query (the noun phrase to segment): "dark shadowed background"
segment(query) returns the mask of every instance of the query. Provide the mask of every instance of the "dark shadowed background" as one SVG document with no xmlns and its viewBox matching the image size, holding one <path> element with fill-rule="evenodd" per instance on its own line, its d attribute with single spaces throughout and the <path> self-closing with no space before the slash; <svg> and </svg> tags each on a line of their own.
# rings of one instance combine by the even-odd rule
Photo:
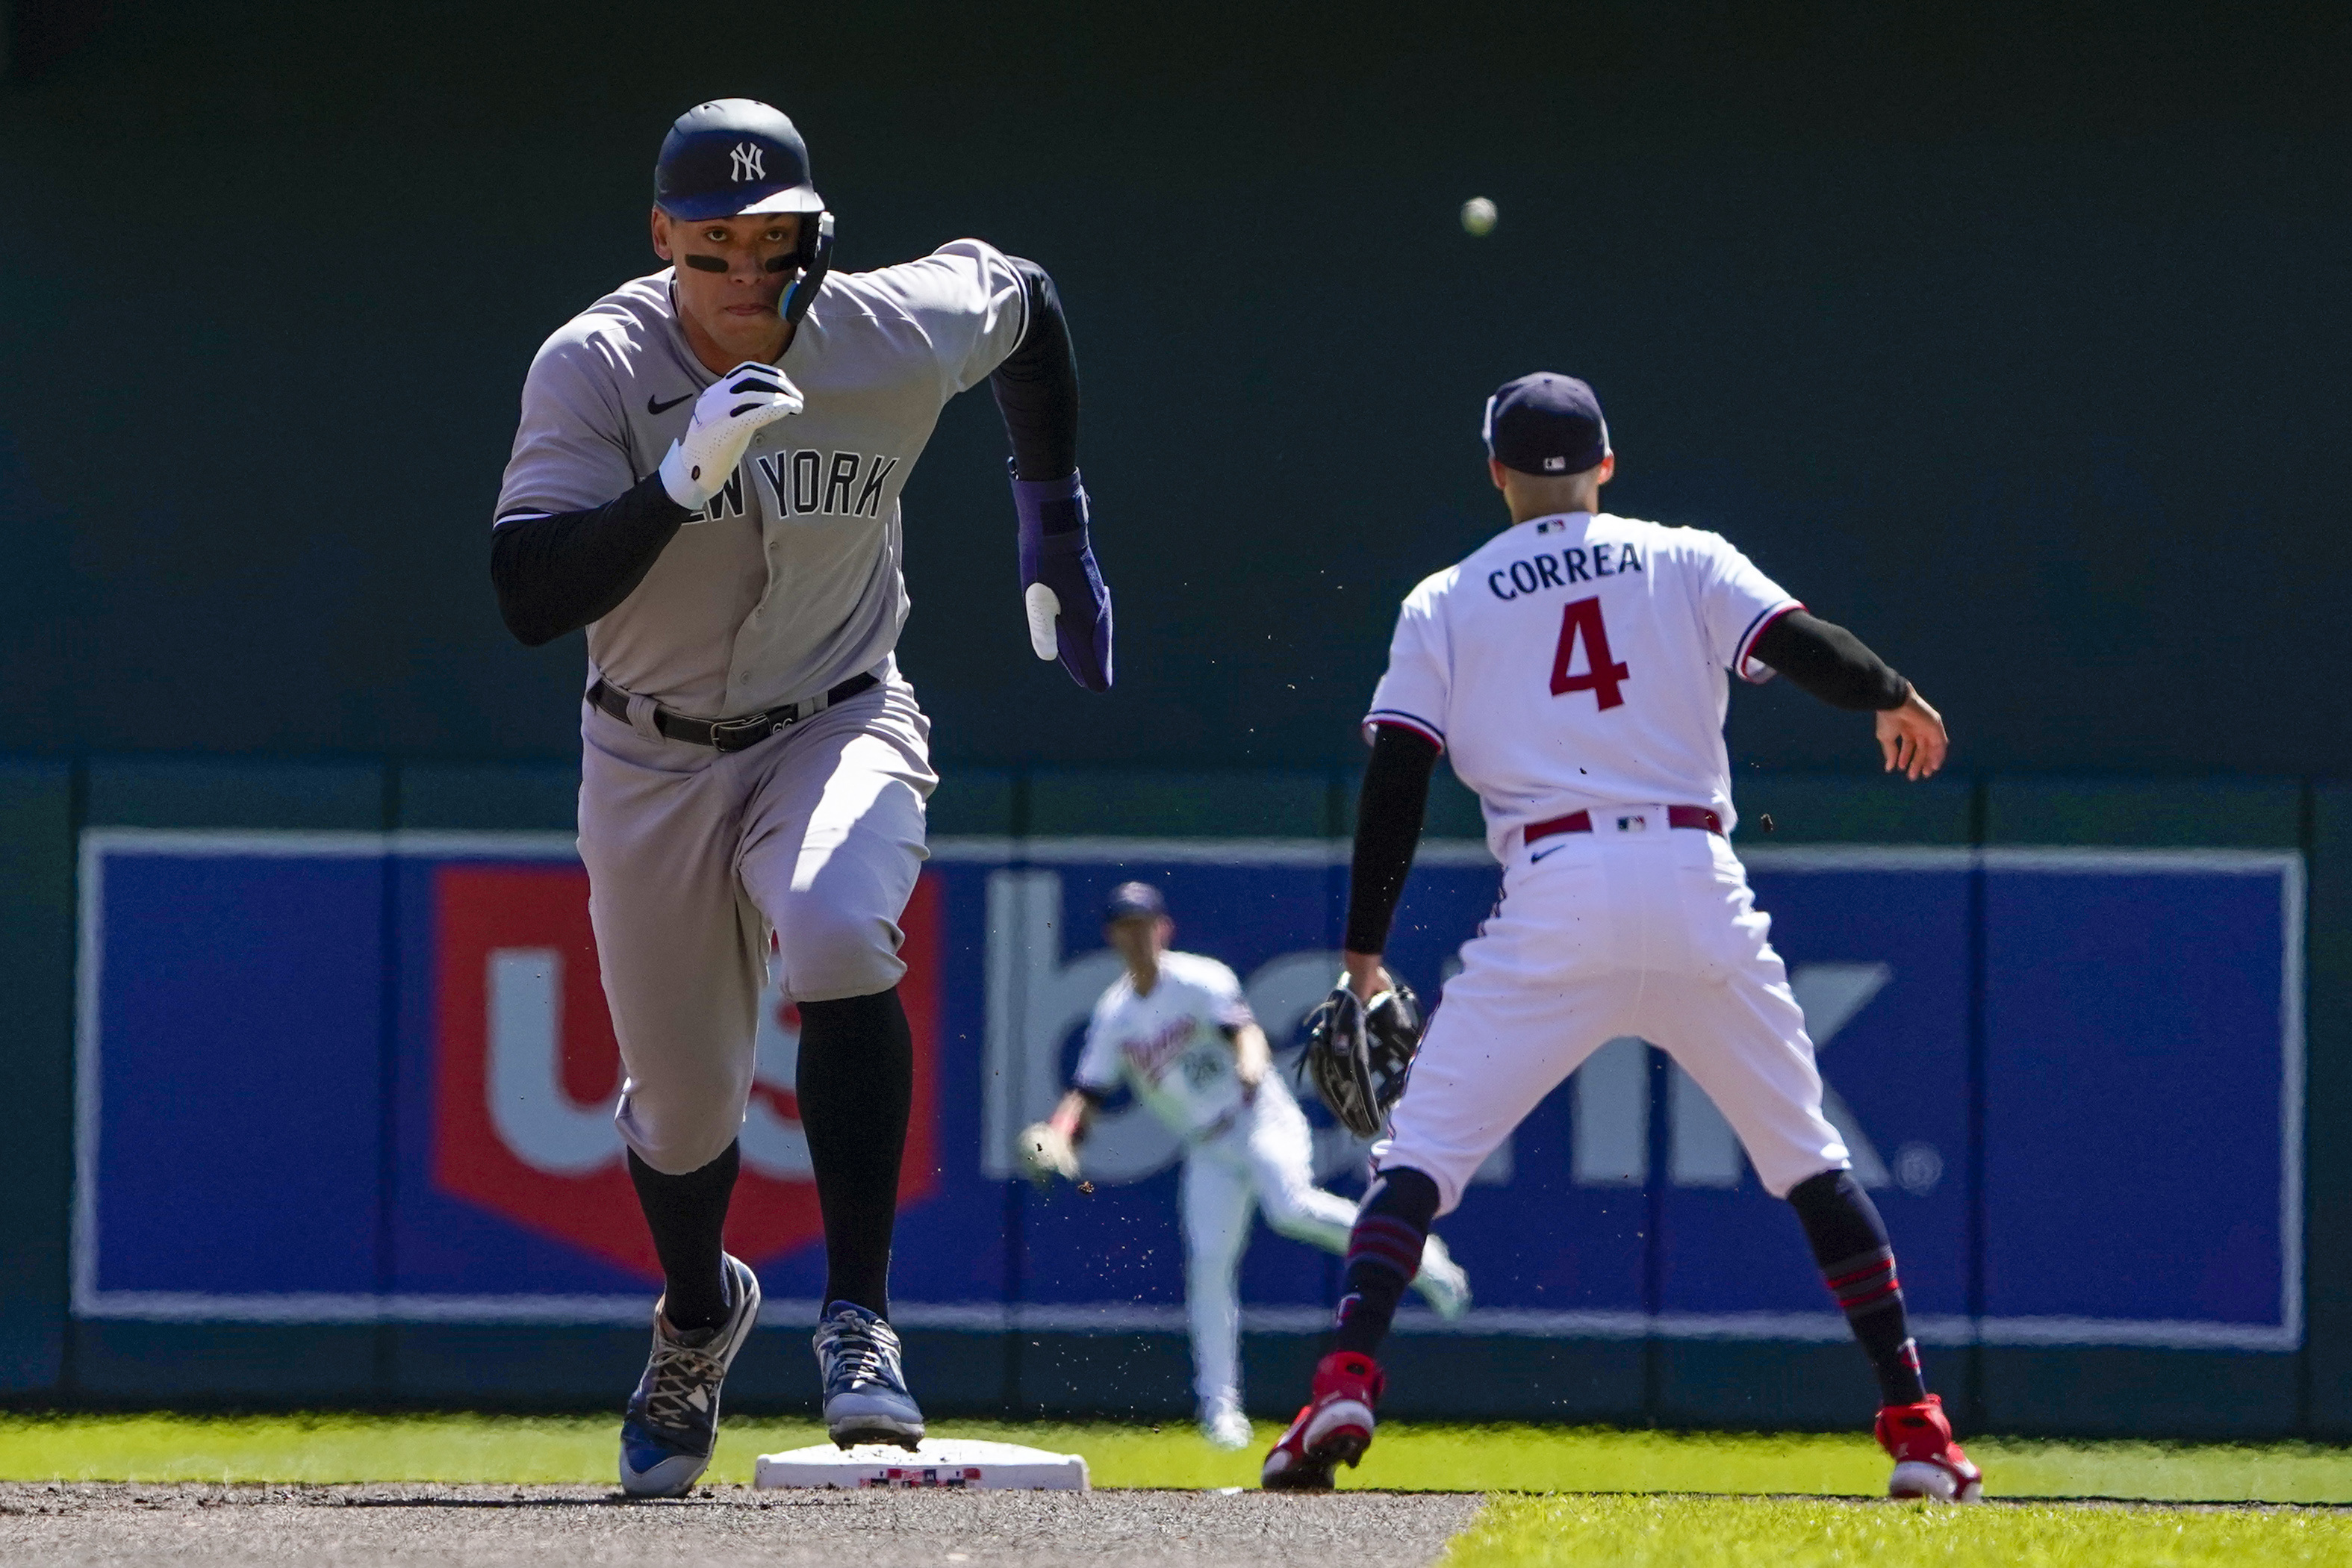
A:
<svg viewBox="0 0 2352 1568">
<path fill-rule="evenodd" d="M 12 752 L 141 750 L 561 759 L 574 748 L 581 639 L 526 653 L 502 632 L 486 580 L 487 525 L 525 363 L 544 334 L 614 282 L 656 265 L 644 242 L 651 158 L 670 117 L 709 95 L 769 98 L 804 129 L 851 267 L 884 265 L 970 233 L 1043 261 L 1069 303 L 1086 386 L 1084 459 L 1119 615 L 1119 686 L 1094 700 L 1024 650 L 996 413 L 982 393 L 951 407 L 906 494 L 915 616 L 902 650 L 948 762 L 1320 764 L 1348 758 L 1399 595 L 1500 521 L 1475 443 L 1480 399 L 1503 378 L 1542 365 L 1585 375 L 1603 395 L 1622 459 L 1615 510 L 1723 530 L 1819 613 L 1852 625 L 1944 707 L 1971 769 L 2328 773 L 2352 764 L 2335 626 L 2349 563 L 2336 448 L 2346 430 L 2352 32 L 2339 6 L 1529 5 L 1308 7 L 800 4 L 752 9 L 609 4 L 17 4 L 0 126 L 1 715 Z M 1791 694 L 1767 690 L 1735 704 L 1735 752 L 1762 767 L 1869 766 L 1866 732 Z M 1454 214 L 1475 194 L 1500 205 L 1496 233 L 1470 239 Z"/>
<path fill-rule="evenodd" d="M 2282 1037 L 2309 1076 L 2280 1094 L 2282 1256 L 2297 1258 L 2309 1331 L 2294 1349 L 1980 1342 L 1943 1363 L 1969 1430 L 2352 1437 L 2352 716 L 2336 652 L 2351 552 L 2336 467 L 2352 405 L 2352 9 L 2340 5 L 1591 3 L 1128 5 L 230 0 L 0 0 L 0 1051 L 15 1112 L 0 1165 L 0 1402 L 609 1405 L 643 1354 L 642 1328 L 380 1318 L 407 1257 L 392 1224 L 431 1189 L 403 1175 L 421 1077 L 424 902 L 362 891 L 349 941 L 257 893 L 224 921 L 168 898 L 104 969 L 102 845 L 164 828 L 259 862 L 321 828 L 362 878 L 446 832 L 562 831 L 572 823 L 581 639 L 526 652 L 500 626 L 487 576 L 488 525 L 530 355 L 571 313 L 654 261 L 645 241 L 652 158 L 672 117 L 709 96 L 763 96 L 796 117 L 857 268 L 978 234 L 1050 268 L 1071 311 L 1086 388 L 1084 460 L 1120 620 L 1118 689 L 1092 698 L 1026 651 L 998 417 L 984 392 L 952 405 L 906 493 L 915 613 L 901 656 L 936 720 L 935 835 L 1012 846 L 1088 837 L 1323 838 L 1348 832 L 1356 732 L 1402 594 L 1503 522 L 1475 439 L 1482 398 L 1537 366 L 1588 376 L 1612 416 L 1619 510 L 1723 530 L 1820 614 L 1855 626 L 1949 715 L 1953 773 L 1916 788 L 1877 780 L 1866 724 L 1772 686 L 1734 700 L 1745 845 L 1934 847 L 1971 879 L 1969 931 L 1924 959 L 1966 1005 L 1903 1014 L 1905 1062 L 1966 1060 L 1972 1315 L 1991 1312 L 2004 1191 L 2061 1226 L 2093 1188 L 2170 1213 L 2067 1140 L 2000 1122 L 1994 1065 L 2029 1062 L 2044 1105 L 2126 1124 L 2158 1067 L 2226 1073 L 2232 1060 L 2165 1001 L 2221 951 L 2190 935 L 2210 900 L 2147 896 L 2122 921 L 2020 926 L 1973 847 L 2286 864 Z M 74 1309 L 72 1200 L 107 1104 L 228 1151 L 211 1165 L 128 1136 L 114 1144 L 179 1194 L 283 1187 L 283 1116 L 304 1092 L 346 1119 L 299 1129 L 360 1174 L 314 1196 L 334 1222 L 273 1248 L 352 1247 L 378 1272 L 358 1319 L 165 1321 Z M 1863 1363 L 1843 1344 L 1673 1339 L 1446 1339 L 1408 1377 L 1455 1416 L 1850 1426 Z M 925 1395 L 997 1414 L 1187 1408 L 1180 1335 L 913 1328 L 917 1361 L 971 1374 Z M 140 1039 L 95 1026 L 105 973 L 193 976 Z M 329 1027 L 268 985 L 328 994 L 264 917 L 332 952 L 362 1021 Z M 808 1361 L 779 1327 L 735 1401 L 799 1408 Z M 1253 1332 L 1254 1387 L 1296 1386 L 1308 1337 Z M 2213 1213 L 2272 1201 L 2204 1163 L 2183 1177 Z M 2129 1004 L 2082 1023 L 2077 937 Z M 1003 1256 L 1017 1274 L 1040 1203 L 1007 1184 Z M 1475 833 L 1473 802 L 1446 784 L 1430 808 L 1436 837 Z M 173 1095 L 182 1071 L 218 1086 L 236 1114 L 213 1120 Z M 1473 195 L 1499 204 L 1500 227 L 1474 240 L 1455 216 Z M 1938 1094 L 1908 1066 L 1875 1087 L 1923 1105 Z M 156 1066 L 79 1101 L 101 1063 Z M 1655 1238 L 1674 1184 L 1654 1175 L 1640 1199 Z M 1670 1146 L 1662 1093 L 1647 1125 L 1654 1173 Z"/>
</svg>

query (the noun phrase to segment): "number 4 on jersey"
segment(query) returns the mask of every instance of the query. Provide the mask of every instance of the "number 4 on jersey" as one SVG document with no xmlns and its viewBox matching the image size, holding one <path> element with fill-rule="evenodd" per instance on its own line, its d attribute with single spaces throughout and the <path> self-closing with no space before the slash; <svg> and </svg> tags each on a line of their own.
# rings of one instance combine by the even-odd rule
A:
<svg viewBox="0 0 2352 1568">
<path fill-rule="evenodd" d="M 1623 704 L 1620 686 L 1630 678 L 1627 665 L 1613 662 L 1598 596 L 1572 602 L 1564 606 L 1563 622 L 1549 685 L 1554 696 L 1589 690 L 1595 694 L 1598 710 L 1605 710 Z M 1583 644 L 1589 668 L 1588 674 L 1570 673 L 1580 637 Z"/>
</svg>

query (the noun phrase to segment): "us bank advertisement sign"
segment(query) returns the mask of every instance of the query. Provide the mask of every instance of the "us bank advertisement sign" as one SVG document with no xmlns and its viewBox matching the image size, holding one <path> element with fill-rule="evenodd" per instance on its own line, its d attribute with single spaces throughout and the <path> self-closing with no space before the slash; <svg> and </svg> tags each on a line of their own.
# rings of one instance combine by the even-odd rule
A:
<svg viewBox="0 0 2352 1568">
<path fill-rule="evenodd" d="M 82 847 L 74 1306 L 81 1317 L 190 1321 L 644 1321 L 659 1282 L 610 1119 L 620 1073 L 587 917 L 586 879 L 567 836 L 210 833 L 93 829 Z M 1938 1342 L 2289 1349 L 2301 1342 L 2302 867 L 2297 856 L 2238 851 L 1833 848 L 1753 851 L 1750 872 L 1817 1045 L 1832 1118 L 1893 1229 L 1920 1337 Z M 910 1327 L 1181 1329 L 1181 1148 L 1144 1110 L 1115 1100 L 1083 1152 L 1091 1190 L 1032 1191 L 1013 1169 L 1012 1136 L 1060 1094 L 1095 1000 L 1118 972 L 1096 921 L 1111 885 L 1138 877 L 1165 890 L 1182 947 L 1229 963 L 1284 1059 L 1336 972 L 1348 847 L 1320 841 L 940 840 L 903 921 L 917 1077 L 894 1258 L 895 1317 Z M 1651 1044 L 1612 1040 L 1530 1115 L 1440 1228 L 1471 1275 L 1476 1305 L 1458 1324 L 1407 1308 L 1407 1331 L 1593 1337 L 1842 1338 L 1791 1214 L 1763 1193 L 1717 1108 Z M 729 1247 L 761 1269 L 772 1321 L 813 1320 L 824 1269 L 817 1208 L 794 1095 L 797 1015 L 773 990 L 763 1000 Z M 1391 966 L 1434 998 L 1497 892 L 1498 870 L 1476 843 L 1425 845 L 1396 924 Z M 1252 1327 L 1314 1332 L 1336 1292 L 1338 1260 L 1258 1227 L 1242 1277 Z M 1319 1181 L 1360 1193 L 1365 1152 L 1306 1093 Z"/>
</svg>

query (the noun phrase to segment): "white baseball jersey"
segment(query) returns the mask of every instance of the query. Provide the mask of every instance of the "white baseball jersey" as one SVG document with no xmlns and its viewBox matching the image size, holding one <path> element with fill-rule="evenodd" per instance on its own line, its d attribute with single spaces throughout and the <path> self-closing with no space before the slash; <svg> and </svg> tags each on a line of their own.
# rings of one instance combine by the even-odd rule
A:
<svg viewBox="0 0 2352 1568">
<path fill-rule="evenodd" d="M 829 273 L 779 366 L 806 397 L 805 412 L 763 427 L 719 492 L 679 531 L 628 598 L 587 629 L 590 660 L 608 681 L 687 715 L 722 719 L 803 700 L 878 666 L 892 652 L 909 607 L 901 569 L 900 492 L 947 400 L 990 375 L 1019 343 L 1026 326 L 1023 279 L 999 250 L 967 238 L 919 260 L 867 273 Z M 497 508 L 497 523 L 604 505 L 651 473 L 688 426 L 697 396 L 717 378 L 693 355 L 677 321 L 667 268 L 618 288 L 555 332 L 540 351 L 526 378 L 519 428 Z"/>
<path fill-rule="evenodd" d="M 1244 1102 L 1228 1033 L 1255 1021 L 1237 978 L 1225 964 L 1201 955 L 1172 952 L 1161 954 L 1159 976 L 1149 995 L 1137 994 L 1130 977 L 1124 973 L 1106 990 L 1097 1005 L 1073 1080 L 1079 1088 L 1107 1095 L 1124 1079 L 1142 1104 L 1181 1137 L 1192 1138 L 1230 1123 Z"/>
<path fill-rule="evenodd" d="M 1527 825 L 1578 810 L 1626 805 L 1711 805 L 1728 832 L 1734 822 L 1724 730 L 1730 669 L 1757 683 L 1773 673 L 1752 658 L 1754 640 L 1777 616 L 1801 606 L 1717 533 L 1603 514 L 1576 512 L 1528 520 L 1501 533 L 1457 565 L 1423 580 L 1406 598 L 1366 724 L 1405 724 L 1450 751 L 1455 774 L 1480 797 L 1492 852 L 1507 861 Z"/>
</svg>

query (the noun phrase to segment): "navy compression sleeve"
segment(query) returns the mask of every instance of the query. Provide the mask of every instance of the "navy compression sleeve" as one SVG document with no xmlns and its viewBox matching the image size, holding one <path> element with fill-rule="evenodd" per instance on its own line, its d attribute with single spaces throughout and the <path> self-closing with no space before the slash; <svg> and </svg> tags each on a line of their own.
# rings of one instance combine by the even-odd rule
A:
<svg viewBox="0 0 2352 1568">
<path fill-rule="evenodd" d="M 1382 952 L 1422 831 L 1430 784 L 1439 751 L 1426 736 L 1398 725 L 1377 725 L 1370 756 L 1360 795 L 1344 945 L 1348 952 L 1372 954 Z"/>
<path fill-rule="evenodd" d="M 503 619 L 512 634 L 527 647 L 537 647 L 603 617 L 633 592 L 690 513 L 669 496 L 656 472 L 611 502 L 593 509 L 521 519 L 499 526 L 493 533 L 490 571 Z"/>
<path fill-rule="evenodd" d="M 1027 321 L 1021 343 L 991 377 L 992 388 L 1006 427 L 1020 479 L 1036 481 L 1064 479 L 1077 468 L 1078 379 L 1066 322 L 1052 279 L 1038 264 L 1022 258 L 1008 258 L 1023 278 L 1027 299 Z"/>
<path fill-rule="evenodd" d="M 1797 609 L 1775 620 L 1756 638 L 1751 656 L 1782 674 L 1804 690 L 1832 706 L 1850 710 L 1886 710 L 1901 706 L 1910 697 L 1910 684 L 1888 667 L 1849 630 Z"/>
</svg>

